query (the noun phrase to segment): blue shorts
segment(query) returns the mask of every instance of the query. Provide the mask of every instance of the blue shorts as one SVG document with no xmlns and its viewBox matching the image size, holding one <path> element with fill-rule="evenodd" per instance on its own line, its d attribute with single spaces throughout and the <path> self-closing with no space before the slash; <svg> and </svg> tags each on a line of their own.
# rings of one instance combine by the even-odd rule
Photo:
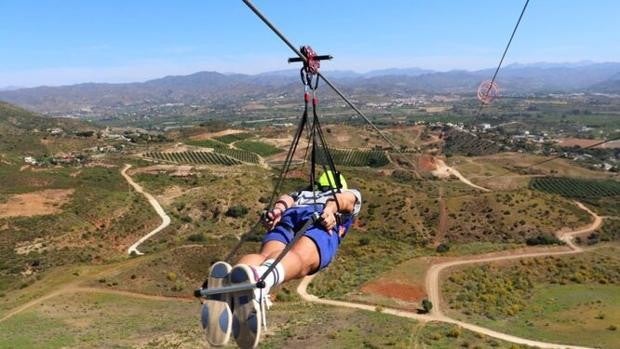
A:
<svg viewBox="0 0 620 349">
<path fill-rule="evenodd" d="M 285 211 L 278 225 L 272 230 L 266 233 L 263 238 L 263 244 L 270 241 L 279 241 L 285 244 L 289 243 L 293 240 L 295 232 L 299 230 L 315 211 L 322 212 L 324 206 L 319 204 L 315 206 L 305 206 L 293 207 Z M 330 235 L 325 228 L 318 223 L 306 230 L 304 235 L 312 240 L 316 246 L 319 255 L 320 263 L 318 270 L 312 272 L 312 274 L 328 266 L 334 258 L 341 243 L 341 238 L 338 233 L 338 226 L 332 230 Z M 341 224 L 345 229 L 345 233 L 352 224 L 352 217 Z"/>
</svg>

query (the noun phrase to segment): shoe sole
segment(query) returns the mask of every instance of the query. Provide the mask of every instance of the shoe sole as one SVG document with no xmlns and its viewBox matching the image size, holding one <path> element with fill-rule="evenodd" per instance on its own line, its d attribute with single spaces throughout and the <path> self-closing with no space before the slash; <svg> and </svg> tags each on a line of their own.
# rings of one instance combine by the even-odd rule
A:
<svg viewBox="0 0 620 349">
<path fill-rule="evenodd" d="M 217 294 L 209 296 L 203 303 L 201 314 L 201 320 L 207 342 L 213 346 L 223 346 L 227 344 L 230 338 L 232 330 L 232 312 L 230 308 L 230 294 Z M 229 275 L 232 268 L 227 262 L 217 262 L 210 268 L 208 280 L 208 288 L 217 288 L 229 285 Z"/>
<path fill-rule="evenodd" d="M 240 348 L 256 348 L 260 340 L 262 320 L 261 309 L 258 300 L 255 299 L 254 289 L 232 293 L 233 315 L 232 332 L 235 339 Z M 248 265 L 237 265 L 232 270 L 230 274 L 230 285 L 237 284 L 256 283 L 254 272 Z"/>
</svg>

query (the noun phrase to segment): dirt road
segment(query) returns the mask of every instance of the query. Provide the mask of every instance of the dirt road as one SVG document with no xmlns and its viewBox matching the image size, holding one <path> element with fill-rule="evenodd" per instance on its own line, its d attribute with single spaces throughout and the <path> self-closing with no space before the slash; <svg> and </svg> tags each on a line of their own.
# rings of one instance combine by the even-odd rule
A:
<svg viewBox="0 0 620 349">
<path fill-rule="evenodd" d="M 127 252 L 130 256 L 133 252 L 137 255 L 142 255 L 143 253 L 138 250 L 139 245 L 164 229 L 169 226 L 171 222 L 170 218 L 165 212 L 157 200 L 150 194 L 144 191 L 142 187 L 138 184 L 133 181 L 131 177 L 127 174 L 127 170 L 132 167 L 127 163 L 121 172 L 121 174 L 134 189 L 139 193 L 143 194 L 147 199 L 151 205 L 162 219 L 162 223 L 156 228 L 141 238 L 128 248 Z"/>
<path fill-rule="evenodd" d="M 441 310 L 440 277 L 441 272 L 452 267 L 470 264 L 476 264 L 536 257 L 572 254 L 583 252 L 581 247 L 575 245 L 571 240 L 576 236 L 589 233 L 599 228 L 604 218 L 597 215 L 579 202 L 574 202 L 577 206 L 586 211 L 593 217 L 593 222 L 587 226 L 576 230 L 558 233 L 558 238 L 566 243 L 569 249 L 560 251 L 554 250 L 534 252 L 526 252 L 515 254 L 486 257 L 475 256 L 432 265 L 427 272 L 425 282 L 429 300 L 434 304 L 431 313 L 424 315 L 411 312 L 388 308 L 382 309 L 382 313 L 424 321 L 436 321 L 454 324 L 471 331 L 514 343 L 544 348 L 561 348 L 581 349 L 585 347 L 567 345 L 535 341 L 499 332 L 473 324 L 464 322 L 450 318 L 444 315 Z M 372 311 L 376 311 L 376 307 L 368 305 L 349 302 L 321 299 L 316 296 L 307 293 L 307 288 L 314 276 L 304 278 L 296 290 L 304 300 L 327 305 L 354 308 Z"/>
<path fill-rule="evenodd" d="M 439 159 L 435 159 L 436 169 L 432 173 L 437 177 L 444 178 L 448 177 L 452 175 L 459 179 L 462 182 L 467 185 L 472 187 L 486 192 L 491 192 L 488 188 L 481 187 L 473 183 L 468 179 L 463 176 L 459 171 L 451 167 L 447 166 L 443 160 Z"/>
</svg>

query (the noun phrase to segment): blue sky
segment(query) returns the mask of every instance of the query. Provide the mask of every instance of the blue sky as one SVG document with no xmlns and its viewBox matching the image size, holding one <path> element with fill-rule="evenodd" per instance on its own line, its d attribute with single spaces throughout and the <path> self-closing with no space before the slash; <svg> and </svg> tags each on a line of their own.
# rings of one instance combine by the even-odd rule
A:
<svg viewBox="0 0 620 349">
<path fill-rule="evenodd" d="M 0 86 L 56 85 L 83 82 L 115 82 L 142 81 L 167 75 L 186 74 L 203 70 L 250 73 L 291 68 L 285 61 L 292 53 L 238 0 L 163 1 L 78 0 L 0 0 Z M 439 70 L 488 68 L 496 64 L 523 5 L 523 0 L 328 0 L 303 1 L 296 0 L 254 0 L 255 4 L 297 45 L 311 44 L 317 51 L 334 55 L 336 59 L 324 65 L 324 69 L 347 69 L 361 71 L 393 67 L 419 67 Z M 597 61 L 620 61 L 620 0 L 531 0 L 505 63 Z"/>
</svg>

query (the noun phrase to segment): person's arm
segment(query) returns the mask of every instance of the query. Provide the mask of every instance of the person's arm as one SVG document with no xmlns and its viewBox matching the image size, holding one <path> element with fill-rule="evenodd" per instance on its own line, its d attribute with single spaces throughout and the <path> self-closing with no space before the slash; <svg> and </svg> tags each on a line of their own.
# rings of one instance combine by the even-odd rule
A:
<svg viewBox="0 0 620 349">
<path fill-rule="evenodd" d="M 322 220 L 322 224 L 326 229 L 329 233 L 335 227 L 337 223 L 336 218 L 336 213 L 350 214 L 354 212 L 355 205 L 358 199 L 357 199 L 356 195 L 351 192 L 346 192 L 336 193 L 334 198 L 328 200 L 324 208 L 323 212 L 321 216 Z"/>
<path fill-rule="evenodd" d="M 264 225 L 269 229 L 273 229 L 281 219 L 282 215 L 286 210 L 294 205 L 294 199 L 289 195 L 285 194 L 280 196 L 273 206 L 272 209 L 265 213 Z"/>
</svg>

